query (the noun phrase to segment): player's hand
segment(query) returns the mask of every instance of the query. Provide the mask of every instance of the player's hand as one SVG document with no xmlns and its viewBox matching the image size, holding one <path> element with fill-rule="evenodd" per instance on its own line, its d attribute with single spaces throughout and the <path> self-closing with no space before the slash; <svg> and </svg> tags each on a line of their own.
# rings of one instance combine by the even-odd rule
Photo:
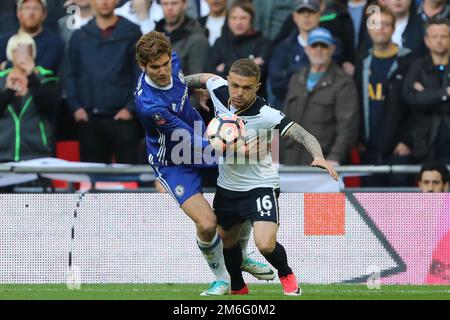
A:
<svg viewBox="0 0 450 320">
<path fill-rule="evenodd" d="M 330 175 L 334 180 L 338 181 L 339 177 L 338 173 L 337 173 L 332 165 L 328 163 L 325 159 L 317 158 L 311 163 L 311 166 L 316 167 L 322 168 L 328 171 Z"/>
<path fill-rule="evenodd" d="M 79 123 L 82 122 L 88 122 L 89 120 L 88 115 L 85 109 L 84 108 L 80 108 L 75 111 L 74 116 L 75 122 Z"/>
<path fill-rule="evenodd" d="M 133 119 L 133 115 L 127 110 L 129 109 L 123 108 L 115 115 L 114 120 L 118 121 L 116 120 L 128 121 Z"/>
<path fill-rule="evenodd" d="M 207 105 L 207 103 L 210 98 L 210 96 L 208 90 L 204 89 L 194 89 L 193 92 L 194 95 L 198 101 L 198 105 L 204 110 L 207 112 L 211 111 L 210 110 L 210 109 Z"/>
</svg>

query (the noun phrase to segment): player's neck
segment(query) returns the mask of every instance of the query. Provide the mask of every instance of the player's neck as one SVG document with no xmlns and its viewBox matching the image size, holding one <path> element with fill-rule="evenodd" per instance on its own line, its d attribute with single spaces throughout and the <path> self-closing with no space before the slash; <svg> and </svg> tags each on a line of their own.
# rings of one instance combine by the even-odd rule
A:
<svg viewBox="0 0 450 320">
<path fill-rule="evenodd" d="M 253 105 L 257 98 L 257 96 L 255 96 L 251 101 L 243 106 L 238 108 L 233 104 L 231 98 L 229 101 L 229 105 L 236 109 L 236 112 L 241 112 L 249 108 Z"/>
</svg>

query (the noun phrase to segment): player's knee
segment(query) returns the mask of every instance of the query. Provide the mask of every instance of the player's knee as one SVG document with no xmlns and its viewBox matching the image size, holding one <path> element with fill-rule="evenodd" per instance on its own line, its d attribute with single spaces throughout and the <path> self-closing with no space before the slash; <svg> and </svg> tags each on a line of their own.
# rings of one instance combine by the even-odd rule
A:
<svg viewBox="0 0 450 320">
<path fill-rule="evenodd" d="M 270 255 L 275 249 L 275 242 L 270 240 L 260 240 L 262 241 L 258 241 L 255 243 L 260 253 L 264 256 Z"/>
<path fill-rule="evenodd" d="M 205 221 L 202 221 L 198 223 L 197 224 L 197 232 L 205 238 L 211 238 L 211 239 L 215 236 L 217 229 L 216 221 L 214 220 L 209 220 Z"/>
</svg>

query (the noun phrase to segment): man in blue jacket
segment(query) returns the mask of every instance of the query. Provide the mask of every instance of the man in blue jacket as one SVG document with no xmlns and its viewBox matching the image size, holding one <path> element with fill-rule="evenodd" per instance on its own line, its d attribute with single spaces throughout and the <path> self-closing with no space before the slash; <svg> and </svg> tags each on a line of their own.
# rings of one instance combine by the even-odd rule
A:
<svg viewBox="0 0 450 320">
<path fill-rule="evenodd" d="M 138 26 L 114 14 L 117 0 L 95 0 L 91 1 L 96 16 L 89 23 L 74 33 L 70 40 L 67 61 L 65 68 L 65 88 L 69 109 L 73 114 L 79 130 L 81 161 L 110 163 L 113 154 L 117 163 L 136 163 L 139 138 L 139 126 L 134 116 L 135 108 L 133 94 L 138 73 L 138 69 L 135 62 L 134 53 L 135 45 L 141 34 Z"/>
</svg>

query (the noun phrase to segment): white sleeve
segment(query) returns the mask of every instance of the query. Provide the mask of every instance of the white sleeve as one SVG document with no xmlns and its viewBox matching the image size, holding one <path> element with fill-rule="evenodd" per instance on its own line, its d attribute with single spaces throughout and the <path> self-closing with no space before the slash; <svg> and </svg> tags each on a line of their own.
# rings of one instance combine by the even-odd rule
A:
<svg viewBox="0 0 450 320">
<path fill-rule="evenodd" d="M 229 98 L 228 87 L 228 82 L 224 79 L 218 76 L 214 76 L 209 79 L 206 84 L 209 94 L 213 103 L 216 115 L 223 113 L 230 113 L 227 107 Z"/>
<path fill-rule="evenodd" d="M 226 80 L 219 76 L 214 76 L 210 78 L 209 78 L 206 83 L 206 87 L 209 93 L 213 95 L 213 91 L 223 86 L 228 86 L 228 82 Z"/>
<path fill-rule="evenodd" d="M 280 111 L 275 109 L 268 106 L 264 106 L 261 110 L 261 115 L 263 116 L 263 120 L 267 129 L 280 129 L 280 136 L 284 136 L 287 131 L 291 128 L 294 122 L 289 119 Z"/>
</svg>

